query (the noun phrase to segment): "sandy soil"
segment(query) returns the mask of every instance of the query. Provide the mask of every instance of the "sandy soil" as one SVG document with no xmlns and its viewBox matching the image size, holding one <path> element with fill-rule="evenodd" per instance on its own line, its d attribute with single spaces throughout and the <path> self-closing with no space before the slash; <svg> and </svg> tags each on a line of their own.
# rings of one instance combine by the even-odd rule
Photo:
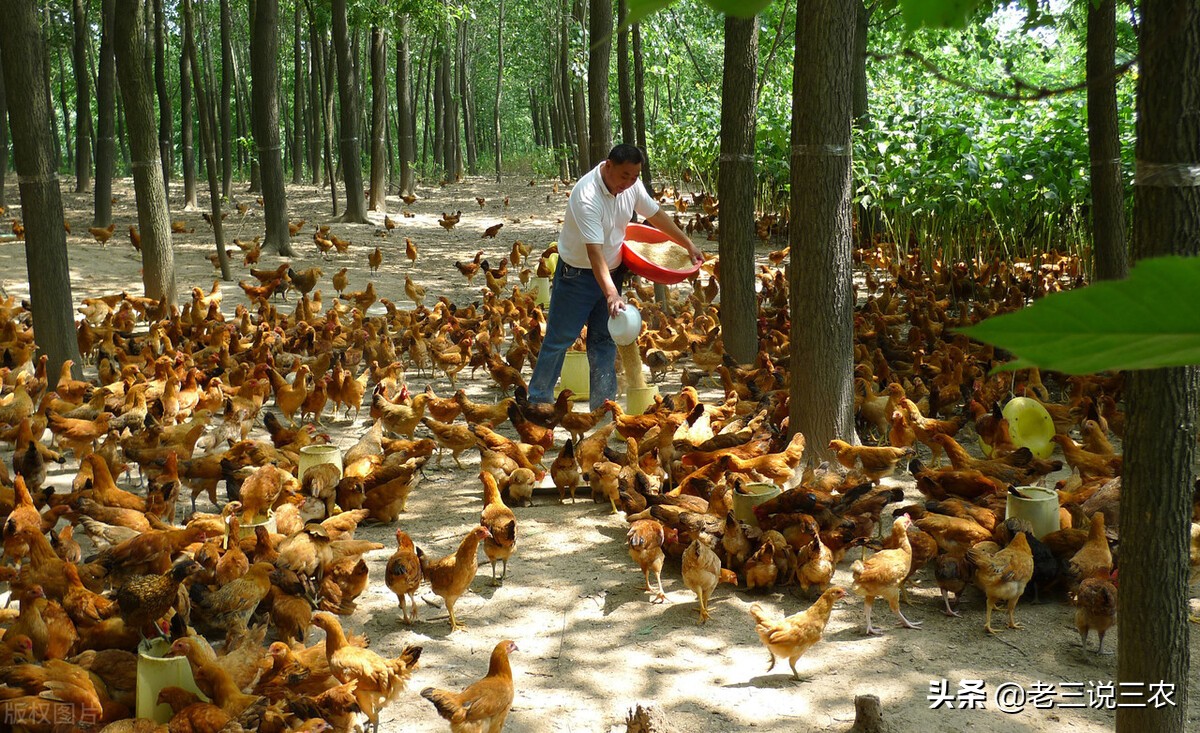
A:
<svg viewBox="0 0 1200 733">
<path fill-rule="evenodd" d="M 862 602 L 852 596 L 836 606 L 823 641 L 797 664 L 805 680 L 794 682 L 783 662 L 770 671 L 746 609 L 756 600 L 783 614 L 809 605 L 793 587 L 755 596 L 722 585 L 708 626 L 697 628 L 697 603 L 669 562 L 663 575 L 669 602 L 653 606 L 641 589 L 641 575 L 626 553 L 624 518 L 586 500 L 563 506 L 544 494 L 533 508 L 518 509 L 519 544 L 503 587 L 491 587 L 487 561 L 457 610 L 470 629 L 449 635 L 445 610 L 422 604 L 421 621 L 410 628 L 398 622 L 396 599 L 382 582 L 383 568 L 393 546 L 394 527 L 367 527 L 359 534 L 389 547 L 368 556 L 373 581 L 346 627 L 369 632 L 372 647 L 385 655 L 410 642 L 424 645 L 424 654 L 407 692 L 382 715 L 383 731 L 445 731 L 432 706 L 415 693 L 426 685 L 459 689 L 485 673 L 490 648 L 500 639 L 512 638 L 521 649 L 513 658 L 517 692 L 508 731 L 621 731 L 626 710 L 636 702 L 655 702 L 668 712 L 678 731 L 843 731 L 851 725 L 854 695 L 872 693 L 882 698 L 885 717 L 903 731 L 1068 731 L 1093 733 L 1113 729 L 1113 710 L 1063 708 L 1061 694 L 1050 697 L 1056 706 L 1010 714 L 998 710 L 995 692 L 1001 684 L 1082 683 L 1085 696 L 1093 685 L 1116 680 L 1116 658 L 1081 651 L 1071 608 L 1060 601 L 1019 605 L 1016 616 L 1027 628 L 990 638 L 983 632 L 983 597 L 969 590 L 959 620 L 940 614 L 940 596 L 931 576 L 922 574 L 908 618 L 924 622 L 922 630 L 892 629 L 893 616 L 880 603 L 876 617 L 890 627 L 885 637 L 864 637 Z M 327 305 L 333 294 L 328 278 L 341 267 L 350 267 L 352 291 L 365 287 L 370 276 L 366 254 L 377 245 L 385 248 L 384 266 L 374 279 L 381 295 L 402 303 L 404 274 L 458 304 L 480 298 L 450 264 L 482 249 L 495 260 L 518 238 L 542 248 L 555 238 L 567 187 L 552 190 L 552 181 L 508 180 L 503 184 L 476 178 L 459 185 L 418 188 L 419 201 L 410 207 L 389 196 L 389 212 L 401 225 L 390 237 L 376 236 L 380 226 L 333 225 L 334 232 L 355 242 L 350 252 L 323 260 L 310 240 L 311 224 L 330 220 L 328 192 L 310 186 L 289 186 L 292 219 L 308 219 L 304 234 L 297 237 L 295 267 L 322 266 Z M 106 248 L 87 235 L 91 196 L 63 193 L 68 217 L 77 234 L 68 237 L 74 299 L 126 289 L 140 293 L 139 261 L 125 231 L 136 219 L 131 181 L 117 184 L 116 235 Z M 448 555 L 478 518 L 481 505 L 476 455 L 464 456 L 465 470 L 431 464 L 399 522 L 427 553 Z M 205 257 L 213 251 L 212 234 L 198 212 L 181 212 L 181 186 L 172 188 L 173 219 L 186 218 L 196 233 L 174 236 L 181 301 L 193 284 L 207 289 L 216 275 Z M 986 709 L 929 709 L 930 682 L 947 679 L 951 695 L 970 678 L 986 684 Z M 22 297 L 28 294 L 22 245 L 0 244 L 4 288 Z M 261 211 L 239 187 L 235 199 L 253 204 L 245 220 L 227 219 L 228 236 L 251 237 L 262 232 Z M 326 417 L 325 428 L 345 448 L 364 431 L 364 423 Z M 222 283 L 226 314 L 246 298 L 235 282 Z M 441 211 L 464 211 L 459 227 L 447 233 L 435 224 Z M 474 399 L 498 398 L 483 374 L 469 385 Z M 411 236 L 422 252 L 414 267 L 404 257 L 404 236 Z M 1188 712 L 1192 727 L 1200 728 L 1200 704 L 1194 695 Z M 485 226 L 505 223 L 496 240 L 480 239 Z M 836 582 L 849 586 L 849 559 L 839 568 Z M 438 395 L 451 392 L 445 378 L 432 381 Z M 661 386 L 664 392 L 679 387 L 676 371 Z M 20 199 L 14 184 L 8 192 L 14 214 Z M 259 267 L 274 267 L 280 260 L 265 253 Z M 73 461 L 56 480 L 67 482 L 75 469 Z M 411 389 L 424 389 L 425 380 L 409 375 Z M 249 278 L 238 260 L 234 278 Z M 898 481 L 917 497 L 906 475 Z M 414 219 L 398 216 L 402 208 L 416 213 Z M 700 242 L 702 248 L 715 253 L 716 243 Z M 1116 649 L 1115 630 L 1105 647 Z M 474 197 L 488 199 L 482 210 Z"/>
</svg>

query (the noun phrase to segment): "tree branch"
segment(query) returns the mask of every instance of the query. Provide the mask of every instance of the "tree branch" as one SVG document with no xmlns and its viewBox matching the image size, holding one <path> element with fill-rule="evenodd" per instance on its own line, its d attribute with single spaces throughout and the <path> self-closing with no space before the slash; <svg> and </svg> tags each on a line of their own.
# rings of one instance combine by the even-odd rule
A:
<svg viewBox="0 0 1200 733">
<path fill-rule="evenodd" d="M 672 8 L 668 9 L 667 13 L 679 28 L 685 48 L 700 80 L 706 87 L 709 83 L 705 74 L 699 64 L 688 41 L 688 34 Z"/>
</svg>

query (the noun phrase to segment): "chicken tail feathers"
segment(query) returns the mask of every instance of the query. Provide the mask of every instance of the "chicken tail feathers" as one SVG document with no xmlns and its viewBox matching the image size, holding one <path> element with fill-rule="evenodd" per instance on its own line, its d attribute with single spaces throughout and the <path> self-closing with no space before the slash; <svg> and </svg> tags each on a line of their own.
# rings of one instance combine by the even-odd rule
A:
<svg viewBox="0 0 1200 733">
<path fill-rule="evenodd" d="M 458 700 L 458 695 L 452 692 L 429 687 L 421 690 L 420 695 L 431 702 L 435 707 L 441 717 L 447 720 L 452 720 L 458 715 L 465 712 Z"/>
<path fill-rule="evenodd" d="M 864 568 L 864 563 L 860 560 L 856 560 L 851 567 L 852 576 L 855 582 L 859 580 Z"/>
<path fill-rule="evenodd" d="M 749 612 L 750 614 L 757 624 L 762 624 L 769 620 L 769 616 L 764 612 L 760 604 L 754 603 L 749 608 Z"/>
</svg>

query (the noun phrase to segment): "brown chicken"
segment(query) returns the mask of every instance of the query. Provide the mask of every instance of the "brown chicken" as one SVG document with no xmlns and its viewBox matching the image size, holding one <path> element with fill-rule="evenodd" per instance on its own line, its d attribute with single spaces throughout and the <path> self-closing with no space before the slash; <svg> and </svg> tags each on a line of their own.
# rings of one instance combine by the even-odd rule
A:
<svg viewBox="0 0 1200 733">
<path fill-rule="evenodd" d="M 489 531 L 489 536 L 483 540 L 484 552 L 491 564 L 493 577 L 492 584 L 497 586 L 503 584 L 507 571 L 507 562 L 515 548 L 517 525 L 515 515 L 503 502 L 498 484 L 494 476 L 486 471 L 481 471 L 479 476 L 484 488 L 484 506 L 479 523 Z M 495 566 L 498 560 L 504 565 L 500 579 L 496 579 Z"/>
<path fill-rule="evenodd" d="M 371 272 L 377 272 L 382 263 L 383 259 L 383 253 L 380 247 L 376 246 L 372 252 L 368 253 L 368 262 Z"/>
<path fill-rule="evenodd" d="M 879 551 L 865 561 L 855 561 L 851 569 L 854 580 L 853 589 L 856 594 L 863 596 L 866 613 L 866 634 L 883 634 L 882 629 L 873 626 L 871 620 L 873 603 L 876 597 L 882 597 L 887 600 L 891 609 L 899 618 L 903 627 L 913 629 L 921 627 L 919 622 L 914 623 L 905 618 L 899 607 L 900 587 L 911 569 L 912 551 L 907 534 L 907 529 L 911 522 L 907 516 L 901 516 L 894 519 L 890 536 L 897 548 Z"/>
<path fill-rule="evenodd" d="M 245 575 L 212 591 L 197 583 L 189 587 L 192 606 L 191 618 L 194 625 L 204 631 L 224 634 L 229 633 L 231 629 L 246 628 L 254 611 L 270 592 L 271 586 L 270 575 L 276 568 L 269 563 L 257 562 L 249 568 Z"/>
<path fill-rule="evenodd" d="M 768 591 L 773 590 L 778 576 L 778 569 L 775 563 L 775 549 L 773 544 L 769 542 L 763 542 L 757 550 L 747 559 L 743 568 L 747 590 L 753 590 L 759 587 Z"/>
<path fill-rule="evenodd" d="M 454 606 L 458 599 L 466 592 L 475 576 L 477 569 L 477 555 L 479 543 L 490 536 L 490 532 L 485 526 L 479 526 L 472 529 L 462 541 L 455 554 L 430 561 L 422 557 L 422 573 L 429 580 L 432 592 L 442 598 L 446 604 L 452 631 L 467 628 L 457 620 L 454 611 Z"/>
<path fill-rule="evenodd" d="M 403 623 L 410 624 L 418 618 L 418 608 L 416 602 L 416 593 L 423 578 L 421 561 L 423 554 L 414 544 L 408 534 L 402 529 L 397 529 L 396 533 L 397 549 L 387 562 L 385 569 L 385 583 L 398 597 Z M 412 610 L 411 618 L 407 607 L 410 602 Z"/>
<path fill-rule="evenodd" d="M 710 617 L 708 606 L 712 596 L 721 579 L 721 563 L 719 558 L 703 538 L 698 537 L 687 547 L 682 557 L 682 576 L 685 585 L 697 595 L 699 606 L 699 624 L 704 624 Z"/>
<path fill-rule="evenodd" d="M 149 624 L 155 625 L 156 632 L 166 637 L 156 623 L 175 606 L 179 597 L 179 587 L 184 579 L 201 569 L 197 563 L 190 561 L 184 561 L 172 567 L 169 573 L 162 575 L 150 575 L 134 576 L 116 589 L 115 597 L 120 616 L 128 627 L 137 629 L 138 633 L 145 639 L 145 627 Z"/>
<path fill-rule="evenodd" d="M 551 465 L 550 470 L 551 477 L 559 493 L 559 502 L 563 503 L 568 493 L 573 504 L 575 500 L 575 492 L 581 480 L 581 473 L 575 459 L 574 442 L 569 438 L 564 444 L 559 454 Z"/>
<path fill-rule="evenodd" d="M 512 640 L 502 640 L 493 648 L 486 676 L 459 693 L 429 687 L 422 690 L 421 696 L 433 703 L 441 717 L 449 721 L 451 725 L 451 733 L 498 733 L 502 731 L 514 697 L 514 690 L 509 655 L 519 649 Z"/>
<path fill-rule="evenodd" d="M 1076 607 L 1075 624 L 1080 636 L 1082 648 L 1086 651 L 1089 630 L 1096 630 L 1098 638 L 1097 654 L 1103 654 L 1103 642 L 1106 632 L 1116 624 L 1118 605 L 1117 589 L 1108 577 L 1107 573 L 1098 572 L 1095 576 L 1084 578 L 1074 595 L 1073 603 Z"/>
<path fill-rule="evenodd" d="M 1123 455 L 1118 455 L 1094 453 L 1085 450 L 1066 435 L 1057 434 L 1051 439 L 1060 446 L 1067 462 L 1085 480 L 1098 477 L 1111 478 L 1120 475 L 1123 467 Z"/>
<path fill-rule="evenodd" d="M 972 548 L 968 556 L 976 568 L 974 578 L 976 585 L 983 589 L 987 597 L 985 629 L 989 634 L 996 634 L 990 623 L 993 608 L 999 600 L 1007 602 L 1008 616 L 1008 628 L 1017 629 L 1024 627 L 1014 620 L 1015 607 L 1033 574 L 1034 568 L 1032 553 L 1024 532 L 1018 532 L 1007 547 L 993 554 L 979 548 Z"/>
<path fill-rule="evenodd" d="M 849 469 L 854 469 L 860 462 L 864 474 L 874 482 L 891 475 L 900 461 L 915 454 L 913 448 L 853 446 L 844 441 L 835 439 L 830 441 L 828 448 L 836 452 L 838 462 Z"/>
<path fill-rule="evenodd" d="M 325 649 L 329 667 L 334 677 L 343 684 L 353 681 L 357 682 L 354 693 L 360 708 L 378 733 L 380 711 L 393 701 L 399 693 L 403 691 L 421 654 L 422 648 L 418 646 L 406 646 L 399 657 L 387 659 L 367 649 L 354 646 L 349 643 L 341 626 L 336 617 L 329 613 L 321 612 L 314 615 L 313 622 L 326 632 Z"/>
<path fill-rule="evenodd" d="M 267 372 L 274 392 L 276 405 L 292 426 L 297 425 L 293 416 L 299 411 L 312 388 L 312 381 L 309 367 L 302 363 L 298 368 L 291 383 L 277 371 L 272 369 Z"/>
<path fill-rule="evenodd" d="M 768 671 L 774 668 L 777 656 L 788 659 L 794 679 L 800 679 L 795 663 L 804 653 L 821 639 L 835 603 L 846 595 L 846 590 L 840 587 L 830 587 L 809 608 L 785 618 L 771 618 L 765 613 L 760 604 L 752 604 L 749 611 L 756 624 L 755 630 L 770 656 Z"/>
<path fill-rule="evenodd" d="M 420 423 L 431 431 L 439 447 L 437 465 L 441 465 L 444 451 L 449 451 L 454 461 L 459 468 L 463 468 L 459 459 L 460 453 L 476 446 L 476 439 L 474 434 L 467 425 L 446 423 L 428 418 L 422 418 Z"/>
<path fill-rule="evenodd" d="M 1097 512 L 1092 516 L 1087 541 L 1072 557 L 1069 563 L 1070 567 L 1076 578 L 1085 579 L 1100 576 L 1107 577 L 1113 568 L 1113 559 L 1106 535 L 1105 516 L 1103 512 Z"/>
<path fill-rule="evenodd" d="M 627 548 L 632 559 L 638 564 L 644 575 L 645 591 L 653 593 L 652 603 L 664 602 L 666 597 L 661 580 L 661 571 L 665 556 L 663 549 L 666 539 L 664 526 L 658 521 L 653 519 L 643 519 L 633 522 L 627 534 Z M 657 589 L 650 587 L 649 576 L 652 569 L 656 575 Z"/>
</svg>

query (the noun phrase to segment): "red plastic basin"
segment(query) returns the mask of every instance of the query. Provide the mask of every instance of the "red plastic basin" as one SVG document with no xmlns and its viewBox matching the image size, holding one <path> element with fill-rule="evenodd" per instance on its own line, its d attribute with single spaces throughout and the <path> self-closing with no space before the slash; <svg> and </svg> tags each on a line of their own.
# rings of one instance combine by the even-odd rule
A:
<svg viewBox="0 0 1200 733">
<path fill-rule="evenodd" d="M 675 270 L 662 267 L 650 262 L 639 255 L 622 242 L 622 262 L 632 272 L 657 283 L 666 284 L 676 284 L 695 275 L 700 270 L 700 265 L 696 264 L 685 270 Z M 626 237 L 635 241 L 654 243 L 670 241 L 666 234 L 650 226 L 639 224 L 629 224 L 626 229 Z"/>
</svg>

